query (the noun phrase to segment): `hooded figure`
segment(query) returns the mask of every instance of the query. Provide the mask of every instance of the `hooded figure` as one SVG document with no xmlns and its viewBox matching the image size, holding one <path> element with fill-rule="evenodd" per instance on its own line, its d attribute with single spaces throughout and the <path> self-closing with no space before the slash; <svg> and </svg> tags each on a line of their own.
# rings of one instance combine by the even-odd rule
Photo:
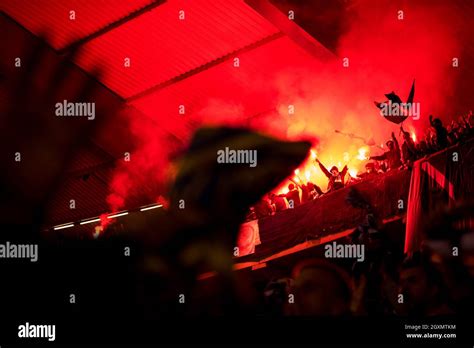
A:
<svg viewBox="0 0 474 348">
<path fill-rule="evenodd" d="M 448 145 L 448 138 L 447 140 L 448 133 L 446 129 L 443 125 L 441 120 L 438 118 L 433 119 L 432 115 L 429 116 L 430 124 L 434 129 L 436 133 L 436 144 L 438 148 L 437 150 L 443 149 L 447 147 Z"/>
<path fill-rule="evenodd" d="M 402 145 L 401 153 L 402 151 L 403 162 L 406 164 L 410 164 L 414 162 L 417 158 L 417 153 L 416 146 L 413 140 L 410 135 L 410 133 L 404 130 L 402 125 L 400 129 L 403 135 L 404 142 Z"/>
<path fill-rule="evenodd" d="M 324 165 L 318 160 L 320 159 L 316 159 L 317 162 L 320 168 L 329 180 L 328 185 L 328 192 L 336 190 L 344 187 L 344 178 L 348 170 L 347 165 L 343 168 L 341 172 L 339 172 L 338 168 L 335 166 L 331 167 L 330 171 L 328 171 Z"/>
<path fill-rule="evenodd" d="M 393 170 L 398 168 L 402 165 L 399 145 L 397 139 L 392 131 L 392 139 L 388 140 L 386 144 L 390 151 L 387 151 L 381 155 L 377 156 L 372 156 L 368 158 L 371 160 L 383 160 L 387 161 L 388 166 L 388 170 Z"/>
</svg>

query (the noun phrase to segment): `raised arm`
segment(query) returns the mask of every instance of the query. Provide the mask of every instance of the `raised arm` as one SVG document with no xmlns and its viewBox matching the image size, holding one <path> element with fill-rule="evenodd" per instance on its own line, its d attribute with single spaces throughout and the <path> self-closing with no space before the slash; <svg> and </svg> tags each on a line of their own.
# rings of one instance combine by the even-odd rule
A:
<svg viewBox="0 0 474 348">
<path fill-rule="evenodd" d="M 320 168 L 325 175 L 329 178 L 332 176 L 331 174 L 326 168 L 319 160 L 320 159 L 316 159 L 317 162 Z"/>
<path fill-rule="evenodd" d="M 386 160 L 386 155 L 384 152 L 384 154 L 377 156 L 370 156 L 369 159 L 374 160 Z"/>
<path fill-rule="evenodd" d="M 393 131 L 391 135 L 396 149 L 397 150 L 399 151 L 399 146 L 398 141 Z"/>
<path fill-rule="evenodd" d="M 433 116 L 431 115 L 429 115 L 429 119 L 431 127 L 432 126 L 434 126 L 433 120 Z"/>
<path fill-rule="evenodd" d="M 297 183 L 293 178 L 289 178 L 289 180 L 293 182 L 297 187 L 301 188 L 302 187 L 301 184 Z"/>
<path fill-rule="evenodd" d="M 345 165 L 341 172 L 341 177 L 344 178 L 348 170 L 348 169 L 347 165 Z"/>
</svg>

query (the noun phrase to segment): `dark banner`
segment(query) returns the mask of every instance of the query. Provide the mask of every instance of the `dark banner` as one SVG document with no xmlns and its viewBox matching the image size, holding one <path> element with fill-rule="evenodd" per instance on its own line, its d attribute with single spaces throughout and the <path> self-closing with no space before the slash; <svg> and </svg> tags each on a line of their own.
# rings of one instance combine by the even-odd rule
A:
<svg viewBox="0 0 474 348">
<path fill-rule="evenodd" d="M 472 198 L 474 191 L 474 183 L 472 179 L 472 173 L 474 169 L 474 154 L 473 149 L 474 141 L 472 140 L 466 143 L 455 145 L 441 152 L 415 162 L 411 179 L 407 218 L 405 248 L 405 253 L 411 253 L 420 249 L 423 238 L 423 228 L 425 223 L 431 215 L 442 207 L 451 207 L 455 204 Z"/>
</svg>

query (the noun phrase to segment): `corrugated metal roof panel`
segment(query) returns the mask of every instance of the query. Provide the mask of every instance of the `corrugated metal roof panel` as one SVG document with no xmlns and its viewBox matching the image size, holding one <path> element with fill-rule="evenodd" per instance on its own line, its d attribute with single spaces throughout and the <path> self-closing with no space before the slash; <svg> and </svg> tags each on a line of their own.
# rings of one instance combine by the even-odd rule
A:
<svg viewBox="0 0 474 348">
<path fill-rule="evenodd" d="M 91 216 L 94 216 L 105 211 L 107 206 L 106 201 L 106 197 L 108 193 L 108 185 L 102 181 L 95 175 L 91 175 L 86 181 L 81 177 L 69 177 L 61 183 L 61 185 L 48 205 L 47 211 L 50 215 L 46 217 L 47 225 L 52 225 L 74 221 Z M 75 208 L 71 210 L 70 205 L 71 198 L 75 201 Z"/>
<path fill-rule="evenodd" d="M 49 227 L 59 224 L 76 221 L 100 215 L 109 211 L 107 201 L 107 197 L 110 192 L 109 185 L 112 179 L 114 172 L 114 166 L 107 166 L 94 171 L 89 177 L 85 178 L 81 176 L 68 176 L 61 184 L 53 196 L 48 205 L 46 210 L 48 213 L 45 220 L 45 226 Z M 135 192 L 127 198 L 125 206 L 128 208 L 135 208 L 152 203 L 159 193 L 156 190 L 156 186 L 151 183 L 148 185 L 143 185 Z M 75 199 L 75 208 L 71 210 L 70 205 L 70 199 Z"/>
<path fill-rule="evenodd" d="M 243 125 L 248 117 L 277 109 L 282 101 L 281 92 L 285 87 L 280 79 L 284 77 L 286 73 L 293 74 L 310 69 L 319 69 L 321 63 L 297 45 L 287 37 L 280 37 L 255 49 L 239 54 L 240 65 L 237 69 L 233 64 L 233 59 L 229 59 L 208 69 L 135 100 L 130 104 L 154 119 L 155 123 L 180 137 L 186 138 L 195 127 L 206 122 L 223 122 L 229 125 L 233 120 L 236 124 Z M 179 115 L 179 105 L 185 105 L 185 115 Z"/>
<path fill-rule="evenodd" d="M 123 97 L 127 98 L 140 92 L 207 63 L 278 32 L 276 28 L 242 1 L 228 0 L 217 1 L 199 0 L 191 1 L 176 0 L 167 2 L 144 14 L 85 44 L 75 62 L 87 71 L 93 71 L 97 66 L 105 67 L 104 75 L 99 78 L 103 83 Z M 124 67 L 124 60 L 128 56 L 131 60 L 131 68 Z M 179 10 L 185 10 L 185 20 L 179 20 Z"/>
<path fill-rule="evenodd" d="M 37 35 L 47 35 L 47 40 L 55 49 L 60 49 L 79 39 L 84 37 L 104 27 L 155 1 L 153 0 L 129 0 L 125 1 L 109 0 L 71 0 L 67 1 L 49 0 L 2 0 L 0 3 L 0 10 L 3 10 L 31 32 Z M 75 10 L 75 20 L 70 20 L 69 15 L 71 10 Z"/>
<path fill-rule="evenodd" d="M 106 163 L 110 163 L 114 161 L 114 158 L 109 154 L 102 150 L 96 145 L 91 142 L 87 141 L 81 146 L 80 150 L 76 151 L 74 155 L 67 168 L 67 172 L 80 172 Z"/>
</svg>

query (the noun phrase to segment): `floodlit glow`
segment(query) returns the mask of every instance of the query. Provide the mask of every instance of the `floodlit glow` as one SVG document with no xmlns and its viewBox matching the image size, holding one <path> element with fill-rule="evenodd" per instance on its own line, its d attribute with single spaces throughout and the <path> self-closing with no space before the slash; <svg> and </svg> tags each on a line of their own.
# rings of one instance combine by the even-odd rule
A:
<svg viewBox="0 0 474 348">
<path fill-rule="evenodd" d="M 366 154 L 367 154 L 368 150 L 368 148 L 366 147 L 361 147 L 358 151 L 357 159 L 362 160 L 367 160 L 368 158 Z"/>
<path fill-rule="evenodd" d="M 62 225 L 54 227 L 54 230 L 58 230 L 72 227 L 75 225 L 73 223 L 69 223 L 71 224 Z"/>
<path fill-rule="evenodd" d="M 109 219 L 127 215 L 130 213 L 125 211 L 126 212 L 122 212 L 108 216 L 104 214 L 97 218 L 93 218 L 86 220 L 80 221 L 79 223 L 80 225 L 84 225 L 93 223 L 98 222 L 102 222 L 104 226 L 97 226 L 100 227 L 103 231 L 104 227 L 110 222 L 106 222 L 106 218 Z M 163 205 L 161 204 L 157 204 L 149 206 L 140 209 L 140 211 L 145 211 L 153 209 L 155 209 L 163 207 Z M 71 227 L 75 226 L 74 225 L 74 223 L 69 223 L 62 225 L 56 226 L 52 229 L 57 230 L 59 230 Z M 97 227 L 96 229 L 96 233 L 100 233 L 98 232 L 97 231 Z"/>
<path fill-rule="evenodd" d="M 143 208 L 140 209 L 140 211 L 145 211 L 153 209 L 156 209 L 161 207 L 164 205 L 159 204 L 161 205 L 156 205 Z"/>
<path fill-rule="evenodd" d="M 87 224 L 101 221 L 101 219 L 100 218 L 97 218 L 93 219 L 85 221 L 80 222 L 80 225 L 84 225 Z"/>
<path fill-rule="evenodd" d="M 316 163 L 315 158 L 320 158 L 322 163 L 328 170 L 335 165 L 340 171 L 344 165 L 347 165 L 349 169 L 346 177 L 346 181 L 349 176 L 357 177 L 357 174 L 363 171 L 364 163 L 363 161 L 368 160 L 370 153 L 370 147 L 366 145 L 361 147 L 353 147 L 349 149 L 341 149 L 344 151 L 328 152 L 329 153 L 323 152 L 317 154 L 314 148 L 310 150 L 310 152 L 306 160 L 300 166 L 300 167 L 294 170 L 294 174 L 289 181 L 284 181 L 278 186 L 274 192 L 277 194 L 284 194 L 288 192 L 287 188 L 288 184 L 292 181 L 298 184 L 310 182 L 314 183 L 322 188 L 326 188 L 328 180 L 326 176 Z"/>
<path fill-rule="evenodd" d="M 95 230 L 93 234 L 93 238 L 96 239 L 97 239 L 104 230 L 103 226 L 97 226 L 96 225 Z"/>
<path fill-rule="evenodd" d="M 109 218 L 109 219 L 118 217 L 128 215 L 128 212 L 123 212 L 121 213 L 120 213 L 108 216 L 107 218 Z"/>
<path fill-rule="evenodd" d="M 352 64 L 350 77 L 337 59 L 316 58 L 300 50 L 294 41 L 286 37 L 241 53 L 239 59 L 253 62 L 239 66 L 240 74 L 234 74 L 232 64 L 218 64 L 157 93 L 153 93 L 144 98 L 142 92 L 222 56 L 275 34 L 280 30 L 242 1 L 187 2 L 186 29 L 174 22 L 165 35 L 157 36 L 158 44 L 150 49 L 143 49 L 150 38 L 161 32 L 163 20 L 180 6 L 171 1 L 155 8 L 115 30 L 106 31 L 94 40 L 89 41 L 75 62 L 88 73 L 94 72 L 98 60 L 107 68 L 99 80 L 116 93 L 127 99 L 134 108 L 151 117 L 160 109 L 161 114 L 175 115 L 184 95 L 190 101 L 201 97 L 195 85 L 206 86 L 198 112 L 188 112 L 186 123 L 176 122 L 173 117 L 163 118 L 156 124 L 140 117 L 131 117 L 130 127 L 134 130 L 129 142 L 136 151 L 133 165 L 117 165 L 113 172 L 106 201 L 108 212 L 120 212 L 130 198 L 141 192 L 142 183 L 155 180 L 160 188 L 175 168 L 168 169 L 171 155 L 186 148 L 195 130 L 203 124 L 223 124 L 240 127 L 244 126 L 282 140 L 313 140 L 313 151 L 308 151 L 307 162 L 300 166 L 301 174 L 318 158 L 329 170 L 330 164 L 339 162 L 362 171 L 366 154 L 358 159 L 358 148 L 364 144 L 372 146 L 372 139 L 380 144 L 388 139 L 395 127 L 388 116 L 384 121 L 373 102 L 384 101 L 384 93 L 394 90 L 404 101 L 413 78 L 417 78 L 415 100 L 428 110 L 441 113 L 451 105 L 456 76 L 446 66 L 445 52 L 454 52 L 463 45 L 464 36 L 453 35 L 452 18 L 457 18 L 457 7 L 446 2 L 425 8 L 407 1 L 405 10 L 414 20 L 404 21 L 402 27 L 384 6 L 352 6 L 351 19 L 338 39 L 338 50 L 355 62 L 368 62 L 372 64 Z M 131 8 L 140 8 L 124 2 L 114 2 L 113 11 L 105 11 L 87 21 L 87 28 L 70 26 L 68 16 L 61 15 L 64 6 L 34 7 L 35 1 L 3 1 L 10 16 L 38 36 L 45 26 L 51 30 L 47 43 L 59 49 L 85 36 L 91 27 L 100 28 L 129 13 Z M 158 64 L 133 64 L 133 74 L 123 74 L 123 64 L 116 64 L 118 55 L 125 48 L 136 53 L 135 61 L 150 60 Z M 316 163 L 310 179 L 322 187 L 327 187 L 327 179 Z M 298 112 L 288 118 L 288 102 L 296 103 Z M 74 9 L 81 14 L 92 9 L 89 4 Z M 242 115 L 256 115 L 271 108 L 275 110 L 250 119 Z M 380 155 L 382 149 L 371 147 L 369 154 Z M 441 80 L 447 88 L 429 88 L 439 85 Z M 215 31 L 224 23 L 226 30 Z M 174 139 L 179 139 L 182 144 L 176 147 Z M 146 5 L 149 0 L 135 0 Z M 160 47 L 166 47 L 166 54 L 162 54 Z M 176 59 L 193 55 L 193 59 Z M 31 17 L 28 11 L 39 12 Z M 263 80 L 267 88 L 260 88 Z M 404 50 L 392 50 L 402 46 Z"/>
</svg>

